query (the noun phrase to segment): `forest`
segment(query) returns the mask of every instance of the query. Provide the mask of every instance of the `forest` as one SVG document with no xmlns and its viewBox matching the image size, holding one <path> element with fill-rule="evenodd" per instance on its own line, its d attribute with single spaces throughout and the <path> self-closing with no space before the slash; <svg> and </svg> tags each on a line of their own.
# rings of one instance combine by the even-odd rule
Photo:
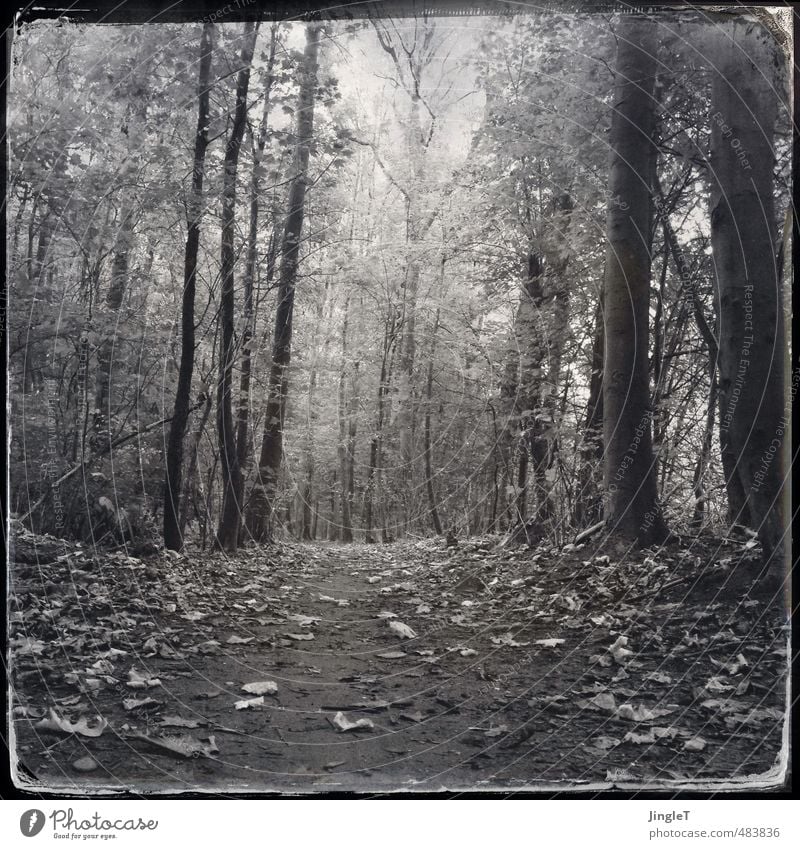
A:
<svg viewBox="0 0 800 849">
<path fill-rule="evenodd" d="M 15 33 L 9 89 L 7 229 L 11 572 L 10 640 L 17 675 L 18 758 L 43 782 L 117 782 L 136 787 L 177 780 L 156 758 L 183 759 L 180 782 L 326 783 L 348 758 L 346 786 L 394 786 L 402 780 L 466 783 L 574 779 L 707 781 L 765 775 L 780 759 L 785 674 L 791 404 L 798 382 L 789 362 L 792 122 L 790 104 L 791 21 L 780 11 L 589 13 L 519 10 L 282 20 L 265 12 L 241 21 L 90 25 L 61 20 L 25 24 Z M 293 680 L 314 675 L 362 688 L 335 699 L 306 681 L 282 721 L 332 712 L 313 755 L 275 727 L 271 767 L 236 764 L 185 730 L 208 725 L 245 746 L 255 729 L 182 717 L 179 737 L 164 732 L 164 694 L 189 685 L 182 657 L 223 695 L 243 662 L 276 679 L 245 684 L 234 718 L 254 723 Z M 437 677 L 429 712 L 354 657 L 364 651 Z M 463 732 L 479 749 L 437 780 L 440 762 L 392 739 L 404 725 L 424 726 L 429 747 Z M 138 742 L 151 746 L 144 761 L 101 745 L 123 705 Z M 56 734 L 75 769 L 40 747 L 45 734 Z M 549 743 L 535 745 L 530 716 L 546 713 Z M 322 737 L 347 733 L 358 753 L 336 753 Z M 532 671 L 538 662 L 556 677 L 536 696 Z M 628 749 L 645 744 L 650 772 L 637 773 Z M 560 741 L 584 759 L 552 756 Z M 614 681 L 586 684 L 587 667 Z M 660 718 L 679 708 L 686 727 Z M 497 707 L 511 684 L 525 691 Z M 388 744 L 378 734 L 393 709 Z M 583 720 L 605 721 L 599 738 Z M 526 716 L 495 716 L 524 704 Z M 615 738 L 610 721 L 632 726 Z"/>
</svg>

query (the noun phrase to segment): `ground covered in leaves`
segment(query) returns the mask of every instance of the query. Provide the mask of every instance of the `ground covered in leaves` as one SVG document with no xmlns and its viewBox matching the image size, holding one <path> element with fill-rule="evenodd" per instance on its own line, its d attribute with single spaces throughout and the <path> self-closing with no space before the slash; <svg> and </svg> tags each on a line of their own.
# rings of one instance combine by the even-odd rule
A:
<svg viewBox="0 0 800 849">
<path fill-rule="evenodd" d="M 498 549 L 496 537 L 461 542 L 455 550 L 434 539 L 385 545 L 298 544 L 243 550 L 234 558 L 200 552 L 141 560 L 122 553 L 102 553 L 20 531 L 13 542 L 10 572 L 11 744 L 20 782 L 30 789 L 81 792 L 283 791 L 288 792 L 437 790 L 685 786 L 774 786 L 781 781 L 786 709 L 788 628 L 781 595 L 759 582 L 752 544 L 697 538 L 655 551 L 604 550 L 601 539 L 559 549 Z"/>
</svg>

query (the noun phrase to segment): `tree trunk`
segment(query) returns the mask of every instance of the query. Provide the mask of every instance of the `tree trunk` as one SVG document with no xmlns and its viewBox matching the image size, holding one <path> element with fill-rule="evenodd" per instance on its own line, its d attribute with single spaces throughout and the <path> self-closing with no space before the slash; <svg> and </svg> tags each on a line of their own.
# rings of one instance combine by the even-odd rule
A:
<svg viewBox="0 0 800 849">
<path fill-rule="evenodd" d="M 547 368 L 536 402 L 535 425 L 532 432 L 531 455 L 533 462 L 532 474 L 536 493 L 535 523 L 542 525 L 553 516 L 554 497 L 553 493 L 557 474 L 558 422 L 557 396 L 561 381 L 562 360 L 569 329 L 569 304 L 570 288 L 565 278 L 570 256 L 563 249 L 575 203 L 569 193 L 563 192 L 554 199 L 552 218 L 545 228 L 544 251 L 545 257 L 544 280 L 544 298 L 547 308 L 543 315 L 542 334 L 546 341 L 543 363 Z"/>
<path fill-rule="evenodd" d="M 132 211 L 127 203 L 123 203 L 120 213 L 120 221 L 115 243 L 109 285 L 105 300 L 109 313 L 109 323 L 108 332 L 98 348 L 93 421 L 92 425 L 93 431 L 92 441 L 95 452 L 101 450 L 101 446 L 112 438 L 111 427 L 112 407 L 111 402 L 112 361 L 120 340 L 118 334 L 119 313 L 129 280 L 129 259 L 133 244 L 133 228 L 131 219 Z M 37 267 L 41 268 L 41 263 L 37 258 Z M 46 230 L 42 224 L 42 233 Z M 118 358 L 121 352 L 116 351 Z"/>
<path fill-rule="evenodd" d="M 241 476 L 232 409 L 232 374 L 236 351 L 235 341 L 234 244 L 234 233 L 238 160 L 247 120 L 247 101 L 251 67 L 258 29 L 258 23 L 248 22 L 244 24 L 243 43 L 240 59 L 242 66 L 237 75 L 236 102 L 231 130 L 226 146 L 223 170 L 220 270 L 221 286 L 219 321 L 221 332 L 221 343 L 217 389 L 217 428 L 220 452 L 222 483 L 222 506 L 216 538 L 216 547 L 227 552 L 235 552 L 238 545 L 241 509 L 236 496 L 242 491 Z"/>
<path fill-rule="evenodd" d="M 277 43 L 277 23 L 271 27 L 270 45 L 265 74 L 263 111 L 257 135 L 253 140 L 253 159 L 250 186 L 250 213 L 244 281 L 244 325 L 241 344 L 242 356 L 236 429 L 236 441 L 237 463 L 239 472 L 236 484 L 235 501 L 242 511 L 244 492 L 244 481 L 250 455 L 249 435 L 250 389 L 252 366 L 252 343 L 255 333 L 254 291 L 258 254 L 258 227 L 260 208 L 261 168 L 266 142 L 269 117 L 271 106 L 271 95 L 274 78 L 273 73 Z"/>
<path fill-rule="evenodd" d="M 431 336 L 431 346 L 428 364 L 426 388 L 426 403 L 424 425 L 424 457 L 427 495 L 428 495 L 430 517 L 436 534 L 440 536 L 444 533 L 437 506 L 434 488 L 432 470 L 431 417 L 433 373 L 436 343 L 436 336 L 439 325 L 440 311 L 437 309 Z"/>
<path fill-rule="evenodd" d="M 714 54 L 712 96 L 711 240 L 717 280 L 719 364 L 720 439 L 731 508 L 745 495 L 741 519 L 757 530 L 766 560 L 782 561 L 785 530 L 783 512 L 783 439 L 787 424 L 784 408 L 784 366 L 785 348 L 782 288 L 776 261 L 776 224 L 773 199 L 774 129 L 778 111 L 777 47 L 770 33 L 759 24 L 736 19 L 721 34 Z"/>
<path fill-rule="evenodd" d="M 594 525 L 602 514 L 602 501 L 600 493 L 598 470 L 602 464 L 603 452 L 603 396 L 604 334 L 603 295 L 601 290 L 595 314 L 595 328 L 593 340 L 588 402 L 580 452 L 579 491 L 576 498 L 576 522 L 580 528 L 585 528 Z"/>
<path fill-rule="evenodd" d="M 164 542 L 166 548 L 179 551 L 183 543 L 178 511 L 181 488 L 183 453 L 183 442 L 188 416 L 195 355 L 195 324 L 194 315 L 197 263 L 202 213 L 202 193 L 205 155 L 208 144 L 209 104 L 209 91 L 214 25 L 207 22 L 203 28 L 200 46 L 200 63 L 198 85 L 198 120 L 196 129 L 191 192 L 187 208 L 187 237 L 184 261 L 184 288 L 182 300 L 182 329 L 181 356 L 173 417 L 169 432 L 166 455 L 166 473 L 164 503 Z"/>
<path fill-rule="evenodd" d="M 534 469 L 534 501 L 538 504 L 543 496 L 540 473 L 543 461 L 539 431 L 541 423 L 538 419 L 544 364 L 547 354 L 541 324 L 541 316 L 544 298 L 543 285 L 543 259 L 532 247 L 527 258 L 527 274 L 515 323 L 515 332 L 520 353 L 518 405 L 521 435 L 519 442 L 517 472 L 517 489 L 515 503 L 515 520 L 522 523 L 526 520 L 529 507 L 528 500 L 528 473 L 532 458 Z"/>
<path fill-rule="evenodd" d="M 648 368 L 650 273 L 649 235 L 651 223 L 650 179 L 657 150 L 651 139 L 655 117 L 654 87 L 657 49 L 654 23 L 630 15 L 622 18 L 619 32 L 616 79 L 610 138 L 611 154 L 604 291 L 605 305 L 605 359 L 603 387 L 606 509 L 605 517 L 609 531 L 644 545 L 665 540 L 668 532 L 657 499 L 655 471 L 651 439 L 651 415 Z"/>
<path fill-rule="evenodd" d="M 382 447 L 385 412 L 385 399 L 389 391 L 390 374 L 398 330 L 397 325 L 398 315 L 392 310 L 391 318 L 387 319 L 384 337 L 377 401 L 376 428 L 371 440 L 368 472 L 365 496 L 365 512 L 364 516 L 365 532 L 365 542 L 374 543 L 373 529 L 375 489 L 380 489 L 380 476 L 382 461 Z M 382 535 L 386 530 L 382 529 Z"/>
<path fill-rule="evenodd" d="M 188 519 L 189 503 L 194 501 L 194 491 L 196 487 L 195 481 L 199 456 L 200 443 L 212 408 L 212 399 L 210 393 L 206 398 L 200 418 L 192 436 L 189 457 L 189 462 L 182 494 L 179 517 L 179 527 L 182 540 Z"/>
<path fill-rule="evenodd" d="M 312 22 L 306 29 L 306 40 L 297 107 L 296 141 L 293 166 L 294 174 L 289 192 L 288 209 L 282 243 L 280 275 L 267 403 L 257 481 L 251 494 L 248 515 L 248 526 L 254 539 L 261 542 L 268 540 L 271 535 L 272 518 L 282 457 L 284 423 L 291 352 L 293 307 L 299 260 L 299 249 L 304 217 L 304 207 L 317 80 L 317 62 L 322 26 Z"/>
<path fill-rule="evenodd" d="M 339 427 L 339 444 L 338 449 L 341 493 L 340 497 L 341 515 L 340 528 L 342 542 L 353 542 L 352 511 L 352 504 L 354 493 L 354 456 L 357 421 L 356 417 L 358 401 L 357 388 L 359 362 L 354 362 L 349 397 L 347 391 L 347 335 L 349 320 L 349 297 L 345 303 L 342 330 L 342 361 L 339 382 L 338 407 Z"/>
</svg>

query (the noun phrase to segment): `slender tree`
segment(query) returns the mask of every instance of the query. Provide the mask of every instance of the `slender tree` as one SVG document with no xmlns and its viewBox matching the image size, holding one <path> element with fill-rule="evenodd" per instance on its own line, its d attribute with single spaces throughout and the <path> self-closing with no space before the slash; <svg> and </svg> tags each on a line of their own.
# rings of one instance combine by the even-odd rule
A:
<svg viewBox="0 0 800 849">
<path fill-rule="evenodd" d="M 307 25 L 304 55 L 299 74 L 300 80 L 296 114 L 296 136 L 292 176 L 282 243 L 279 285 L 266 409 L 257 480 L 250 497 L 248 512 L 248 530 L 256 541 L 267 541 L 271 535 L 272 516 L 282 458 L 284 422 L 289 383 L 295 289 L 299 264 L 299 250 L 304 219 L 306 187 L 312 137 L 317 81 L 318 58 L 322 27 L 318 22 Z"/>
<path fill-rule="evenodd" d="M 241 511 L 239 498 L 242 491 L 240 462 L 237 448 L 232 406 L 232 374 L 236 351 L 234 328 L 235 321 L 234 272 L 235 259 L 234 234 L 236 203 L 236 185 L 239 156 L 247 120 L 247 102 L 251 67 L 258 30 L 258 22 L 247 22 L 244 27 L 242 48 L 240 57 L 241 67 L 237 75 L 236 100 L 232 124 L 226 145 L 223 175 L 221 256 L 220 265 L 221 291 L 219 319 L 221 327 L 221 349 L 217 390 L 217 429 L 220 448 L 223 500 L 216 541 L 218 547 L 229 552 L 235 551 L 238 545 Z M 252 294 L 249 307 L 252 312 Z"/>
<path fill-rule="evenodd" d="M 251 129 L 253 159 L 250 183 L 250 209 L 246 259 L 244 277 L 244 324 L 241 343 L 242 357 L 236 427 L 236 443 L 238 474 L 235 498 L 237 504 L 243 505 L 245 471 L 250 457 L 249 423 L 250 419 L 250 391 L 252 368 L 252 343 L 255 332 L 255 315 L 254 292 L 258 258 L 258 232 L 263 161 L 267 138 L 274 80 L 275 59 L 278 43 L 278 23 L 272 25 L 266 67 L 264 71 L 263 109 L 257 133 Z"/>
<path fill-rule="evenodd" d="M 214 28 L 213 23 L 205 23 L 200 42 L 200 58 L 198 82 L 198 115 L 195 140 L 191 187 L 187 205 L 187 236 L 184 257 L 184 279 L 181 326 L 182 332 L 180 366 L 173 414 L 167 444 L 164 501 L 164 543 L 167 549 L 181 550 L 183 542 L 179 516 L 183 458 L 183 443 L 189 411 L 195 352 L 195 319 L 194 315 L 197 263 L 200 239 L 200 227 L 203 211 L 203 184 L 206 150 L 208 146 L 209 100 Z"/>
</svg>

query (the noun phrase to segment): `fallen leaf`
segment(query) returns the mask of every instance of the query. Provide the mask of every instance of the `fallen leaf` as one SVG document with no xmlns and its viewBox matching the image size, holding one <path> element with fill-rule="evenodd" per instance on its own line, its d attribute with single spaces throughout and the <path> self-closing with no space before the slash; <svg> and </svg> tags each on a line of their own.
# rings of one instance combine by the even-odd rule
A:
<svg viewBox="0 0 800 849">
<path fill-rule="evenodd" d="M 154 708 L 160 706 L 161 702 L 155 699 L 148 697 L 140 699 L 130 698 L 123 699 L 123 706 L 126 711 L 130 711 L 147 708 Z"/>
<path fill-rule="evenodd" d="M 252 637 L 243 638 L 236 635 L 231 635 L 226 641 L 227 644 L 246 644 L 251 642 L 256 638 Z"/>
<path fill-rule="evenodd" d="M 278 685 L 273 681 L 267 680 L 256 682 L 248 683 L 242 686 L 242 691 L 253 695 L 260 696 L 277 693 Z"/>
<path fill-rule="evenodd" d="M 319 600 L 325 602 L 335 603 L 341 607 L 349 606 L 349 600 L 343 598 L 339 599 L 327 595 L 319 594 Z"/>
<path fill-rule="evenodd" d="M 144 741 L 157 748 L 162 749 L 185 758 L 206 757 L 219 751 L 213 737 L 209 737 L 209 742 L 206 744 L 188 735 L 156 737 L 138 733 L 132 733 L 131 737 Z"/>
<path fill-rule="evenodd" d="M 616 747 L 621 741 L 617 738 L 606 736 L 601 736 L 596 738 L 592 741 L 592 745 L 596 748 L 603 750 L 607 750 Z"/>
<path fill-rule="evenodd" d="M 609 653 L 618 664 L 622 664 L 634 653 L 626 647 L 628 643 L 628 638 L 621 635 L 609 649 Z"/>
<path fill-rule="evenodd" d="M 240 700 L 235 702 L 234 707 L 237 710 L 248 709 L 252 707 L 259 706 L 264 704 L 264 696 L 260 696 L 256 698 Z"/>
<path fill-rule="evenodd" d="M 400 717 L 416 723 L 423 721 L 424 715 L 419 711 L 414 712 L 405 712 L 400 714 Z"/>
<path fill-rule="evenodd" d="M 374 584 L 379 582 L 381 580 L 380 576 L 371 576 L 367 578 L 367 582 L 370 584 Z"/>
<path fill-rule="evenodd" d="M 679 730 L 673 727 L 663 727 L 653 726 L 652 731 L 657 739 L 672 739 L 679 734 Z"/>
<path fill-rule="evenodd" d="M 315 639 L 314 634 L 310 633 L 302 633 L 298 634 L 292 633 L 288 633 L 284 636 L 292 640 L 299 641 L 309 641 Z"/>
<path fill-rule="evenodd" d="M 199 727 L 201 723 L 197 720 L 187 719 L 177 716 L 166 716 L 161 719 L 159 725 L 161 726 L 180 727 L 193 729 Z"/>
<path fill-rule="evenodd" d="M 374 729 L 374 724 L 371 720 L 364 718 L 359 719 L 354 722 L 348 719 L 343 712 L 339 711 L 330 721 L 338 731 L 343 732 L 350 731 L 362 728 L 367 729 Z"/>
<path fill-rule="evenodd" d="M 97 724 L 90 726 L 88 719 L 82 718 L 74 723 L 60 716 L 51 708 L 48 717 L 37 722 L 34 727 L 39 730 L 59 732 L 69 734 L 75 734 L 92 738 L 99 737 L 108 726 L 108 721 L 96 715 Z"/>
<path fill-rule="evenodd" d="M 464 657 L 470 657 L 475 656 L 478 654 L 477 650 L 470 648 L 464 648 L 460 650 L 460 655 Z"/>
<path fill-rule="evenodd" d="M 381 611 L 377 616 L 377 618 L 382 619 L 392 619 L 397 617 L 397 614 L 389 611 Z"/>
<path fill-rule="evenodd" d="M 554 648 L 559 645 L 565 643 L 565 639 L 553 638 L 546 639 L 539 639 L 534 641 L 534 644 L 550 648 Z"/>
<path fill-rule="evenodd" d="M 644 676 L 646 680 L 655 681 L 653 682 L 664 684 L 672 684 L 672 678 L 668 674 L 660 672 L 650 672 Z"/>
<path fill-rule="evenodd" d="M 408 655 L 404 652 L 400 651 L 391 651 L 389 652 L 379 653 L 375 656 L 384 659 L 400 659 L 405 657 Z"/>
<path fill-rule="evenodd" d="M 655 743 L 655 735 L 651 729 L 648 733 L 640 734 L 633 732 L 627 732 L 624 738 L 624 742 L 630 742 L 636 744 L 651 744 Z"/>
<path fill-rule="evenodd" d="M 85 756 L 73 762 L 72 766 L 76 771 L 84 773 L 94 771 L 100 766 L 91 756 Z"/>
<path fill-rule="evenodd" d="M 148 678 L 139 673 L 133 666 L 128 673 L 128 680 L 125 685 L 132 689 L 143 689 L 150 688 L 161 685 L 160 679 L 156 678 Z"/>
<path fill-rule="evenodd" d="M 703 751 L 707 745 L 705 740 L 701 737 L 694 737 L 684 742 L 684 749 L 688 751 L 697 752 Z"/>
<path fill-rule="evenodd" d="M 638 722 L 645 721 L 649 721 L 658 717 L 672 713 L 675 708 L 660 708 L 650 709 L 643 706 L 635 708 L 630 704 L 626 703 L 618 707 L 616 715 L 620 718 Z"/>
<path fill-rule="evenodd" d="M 320 620 L 320 617 L 309 616 L 302 614 L 290 614 L 288 618 L 292 621 L 297 622 L 302 627 L 306 627 L 311 626 Z"/>
<path fill-rule="evenodd" d="M 527 642 L 521 643 L 514 640 L 510 632 L 498 637 L 492 637 L 491 642 L 495 645 L 501 645 L 513 647 L 524 647 L 530 645 Z"/>
<path fill-rule="evenodd" d="M 418 635 L 407 625 L 398 621 L 391 621 L 388 623 L 390 629 L 404 639 L 415 639 Z"/>
<path fill-rule="evenodd" d="M 612 693 L 599 693 L 588 700 L 589 703 L 601 710 L 609 712 L 614 712 L 616 709 L 616 702 Z"/>
</svg>

